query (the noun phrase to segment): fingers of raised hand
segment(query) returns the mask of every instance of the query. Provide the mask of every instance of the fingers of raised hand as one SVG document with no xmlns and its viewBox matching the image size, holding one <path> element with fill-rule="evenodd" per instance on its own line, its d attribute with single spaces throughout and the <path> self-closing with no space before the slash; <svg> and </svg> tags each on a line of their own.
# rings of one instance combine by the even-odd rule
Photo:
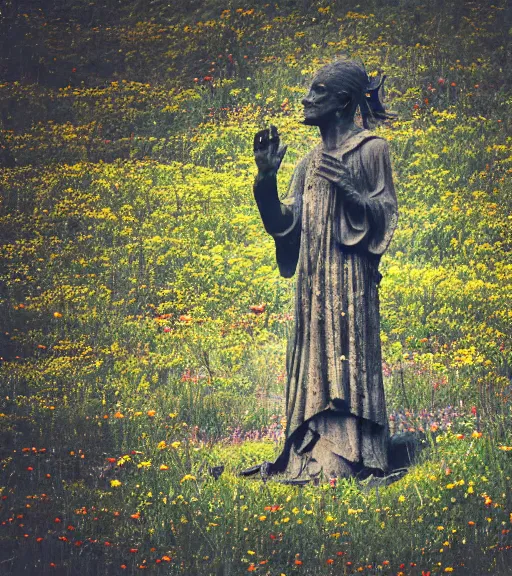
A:
<svg viewBox="0 0 512 576">
<path fill-rule="evenodd" d="M 279 134 L 277 128 L 273 125 L 271 125 L 270 130 L 270 138 L 269 140 L 272 154 L 276 154 L 277 153 L 279 148 L 280 140 Z"/>
<path fill-rule="evenodd" d="M 270 125 L 270 129 L 264 129 L 256 133 L 254 140 L 254 144 L 253 148 L 255 152 L 269 149 L 267 150 L 273 155 L 277 153 L 279 148 L 280 140 L 279 134 L 277 129 L 274 125 Z"/>
<path fill-rule="evenodd" d="M 257 132 L 254 138 L 254 146 L 253 148 L 255 152 L 264 150 L 268 148 L 269 144 L 269 129 L 265 129 Z"/>
</svg>

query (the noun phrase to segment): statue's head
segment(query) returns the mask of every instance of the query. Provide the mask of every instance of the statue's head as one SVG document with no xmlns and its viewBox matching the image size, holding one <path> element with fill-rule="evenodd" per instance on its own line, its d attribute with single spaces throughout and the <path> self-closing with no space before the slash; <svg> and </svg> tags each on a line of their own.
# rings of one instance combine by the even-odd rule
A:
<svg viewBox="0 0 512 576">
<path fill-rule="evenodd" d="M 304 124 L 321 126 L 330 123 L 338 118 L 353 119 L 357 108 L 365 98 L 365 94 L 369 84 L 369 78 L 363 66 L 355 61 L 347 59 L 340 59 L 321 68 L 314 77 L 309 93 L 302 101 L 304 108 Z"/>
</svg>

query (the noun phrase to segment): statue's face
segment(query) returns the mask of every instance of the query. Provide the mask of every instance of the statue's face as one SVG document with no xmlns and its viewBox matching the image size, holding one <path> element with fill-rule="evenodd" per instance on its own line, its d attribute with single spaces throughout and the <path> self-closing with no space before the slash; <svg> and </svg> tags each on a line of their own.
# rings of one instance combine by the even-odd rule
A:
<svg viewBox="0 0 512 576">
<path fill-rule="evenodd" d="M 331 122 L 335 116 L 337 111 L 343 110 L 347 101 L 345 96 L 349 95 L 335 90 L 333 83 L 328 74 L 324 73 L 317 75 L 314 79 L 308 94 L 302 101 L 304 108 L 304 118 L 303 123 L 307 125 L 320 125 Z"/>
</svg>

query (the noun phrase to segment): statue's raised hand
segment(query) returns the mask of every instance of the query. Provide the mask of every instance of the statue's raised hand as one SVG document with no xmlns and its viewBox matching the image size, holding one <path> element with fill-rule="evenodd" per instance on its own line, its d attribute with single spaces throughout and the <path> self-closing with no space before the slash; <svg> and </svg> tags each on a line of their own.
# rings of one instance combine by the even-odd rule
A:
<svg viewBox="0 0 512 576">
<path fill-rule="evenodd" d="M 339 160 L 335 157 L 323 151 L 321 158 L 316 174 L 334 184 L 344 195 L 346 197 L 358 204 L 362 202 L 360 196 L 356 190 L 350 173 L 347 167 Z"/>
<path fill-rule="evenodd" d="M 280 140 L 278 131 L 276 127 L 271 125 L 270 129 L 265 129 L 258 132 L 254 138 L 254 151 L 255 159 L 259 172 L 259 176 L 275 175 L 279 169 L 283 158 L 287 150 L 287 146 L 280 147 Z"/>
</svg>

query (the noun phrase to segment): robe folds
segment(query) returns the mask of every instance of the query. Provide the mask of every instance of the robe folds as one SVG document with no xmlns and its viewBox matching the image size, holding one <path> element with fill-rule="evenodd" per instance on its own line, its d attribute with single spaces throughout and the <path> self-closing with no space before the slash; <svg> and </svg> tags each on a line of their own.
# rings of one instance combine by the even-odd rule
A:
<svg viewBox="0 0 512 576">
<path fill-rule="evenodd" d="M 289 477 L 319 474 L 348 476 L 365 469 L 387 471 L 389 434 L 382 376 L 378 286 L 381 276 L 378 270 L 379 260 L 389 244 L 397 224 L 398 212 L 387 142 L 366 130 L 362 130 L 347 139 L 339 148 L 327 152 L 343 162 L 350 172 L 357 196 L 348 196 L 329 181 L 316 174 L 324 147 L 320 143 L 296 167 L 286 196 L 281 202 L 281 209 L 291 224 L 286 230 L 272 233 L 276 247 L 276 259 L 282 276 L 289 277 L 296 273 L 294 333 L 288 344 L 287 365 L 286 410 L 287 424 L 285 449 L 276 461 Z"/>
</svg>

